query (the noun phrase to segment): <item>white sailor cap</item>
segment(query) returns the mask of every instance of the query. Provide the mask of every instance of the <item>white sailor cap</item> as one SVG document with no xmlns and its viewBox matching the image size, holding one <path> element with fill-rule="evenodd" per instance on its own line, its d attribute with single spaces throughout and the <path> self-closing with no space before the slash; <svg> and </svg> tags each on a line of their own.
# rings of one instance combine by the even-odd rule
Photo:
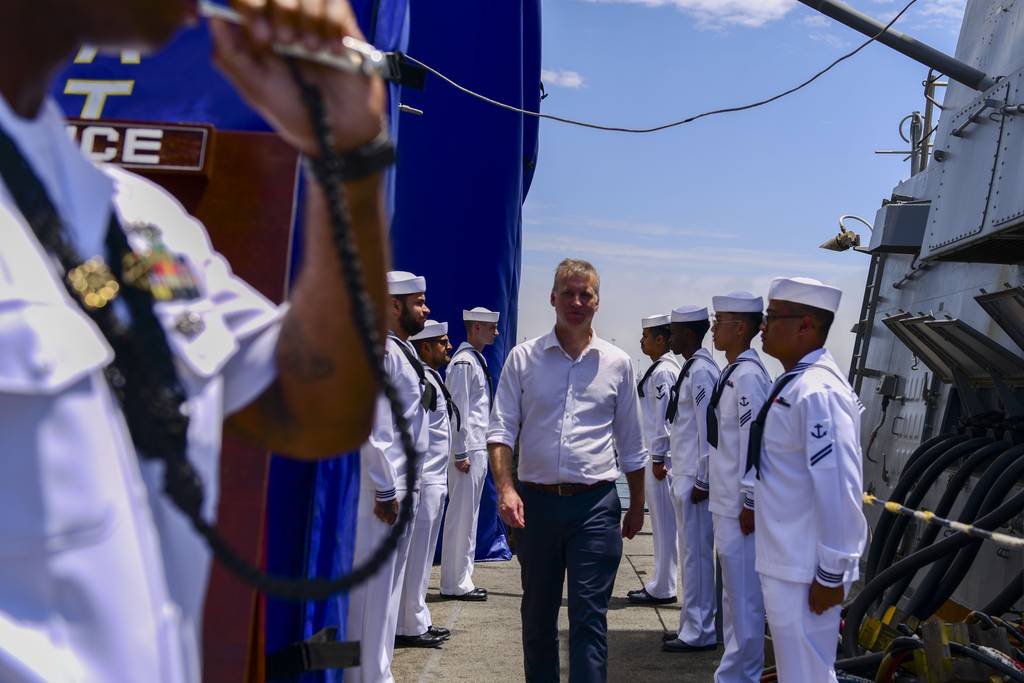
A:
<svg viewBox="0 0 1024 683">
<path fill-rule="evenodd" d="M 762 297 L 743 291 L 735 291 L 727 294 L 712 297 L 712 304 L 716 313 L 720 312 L 739 313 L 761 313 L 764 307 Z"/>
<path fill-rule="evenodd" d="M 705 321 L 709 319 L 707 308 L 690 305 L 673 309 L 670 316 L 670 322 L 675 323 Z"/>
<path fill-rule="evenodd" d="M 659 314 L 646 317 L 642 319 L 642 328 L 645 329 L 663 326 L 670 324 L 670 314 Z"/>
<path fill-rule="evenodd" d="M 425 277 L 416 275 L 412 273 L 404 271 L 391 271 L 387 273 L 388 295 L 395 296 L 422 293 L 426 293 L 426 282 Z"/>
<path fill-rule="evenodd" d="M 463 320 L 467 322 L 474 322 L 497 323 L 499 319 L 500 312 L 495 312 L 483 307 L 476 307 L 470 310 L 463 310 Z"/>
<path fill-rule="evenodd" d="M 427 320 L 423 330 L 417 334 L 409 337 L 409 341 L 438 338 L 448 334 L 448 322 L 440 322 L 433 320 Z"/>
<path fill-rule="evenodd" d="M 769 300 L 776 300 L 793 302 L 836 313 L 839 306 L 842 294 L 840 289 L 825 284 L 815 279 L 802 277 L 790 278 L 781 277 L 773 280 L 769 290 Z"/>
</svg>

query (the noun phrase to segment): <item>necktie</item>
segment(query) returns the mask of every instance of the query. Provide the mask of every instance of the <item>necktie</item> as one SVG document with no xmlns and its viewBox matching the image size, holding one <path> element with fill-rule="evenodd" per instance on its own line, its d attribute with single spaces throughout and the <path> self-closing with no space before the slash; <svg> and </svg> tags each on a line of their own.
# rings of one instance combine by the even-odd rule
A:
<svg viewBox="0 0 1024 683">
<path fill-rule="evenodd" d="M 650 377 L 654 371 L 662 361 L 661 358 L 649 367 L 637 385 L 638 396 L 641 398 L 645 397 L 644 387 L 646 382 Z"/>
</svg>

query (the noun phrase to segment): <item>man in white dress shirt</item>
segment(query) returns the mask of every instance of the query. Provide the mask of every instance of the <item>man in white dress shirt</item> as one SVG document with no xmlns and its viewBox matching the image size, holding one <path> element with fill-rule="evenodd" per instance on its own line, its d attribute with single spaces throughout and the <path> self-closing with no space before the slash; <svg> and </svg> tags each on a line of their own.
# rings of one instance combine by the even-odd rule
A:
<svg viewBox="0 0 1024 683">
<path fill-rule="evenodd" d="M 559 681 L 558 615 L 565 578 L 568 573 L 569 680 L 594 682 L 607 680 L 607 610 L 622 552 L 622 537 L 632 538 L 642 527 L 644 512 L 644 470 L 647 459 L 641 432 L 635 377 L 629 355 L 595 335 L 591 323 L 599 305 L 599 279 L 596 270 L 586 261 L 567 259 L 558 265 L 550 298 L 557 319 L 552 332 L 514 347 L 500 377 L 488 438 L 491 466 L 499 497 L 499 513 L 506 524 L 518 530 L 516 548 L 521 566 L 523 593 L 521 609 L 525 675 L 526 681 Z M 631 505 L 620 523 L 621 508 L 614 483 L 623 471 L 628 481 Z M 519 439 L 518 490 L 512 478 L 512 449 Z"/>
<path fill-rule="evenodd" d="M 472 579 L 475 555 L 479 509 L 488 467 L 486 436 L 493 396 L 492 379 L 482 351 L 497 339 L 499 313 L 480 307 L 462 311 L 467 338 L 457 350 L 448 369 L 446 382 L 454 401 L 463 417 L 463 424 L 453 434 L 453 458 L 448 469 L 449 499 L 444 526 L 440 592 L 444 598 L 470 601 L 486 601 L 487 589 L 475 586 Z"/>
<path fill-rule="evenodd" d="M 725 650 L 715 676 L 715 683 L 757 683 L 761 677 L 764 659 L 764 611 L 759 579 L 755 571 L 754 522 L 754 474 L 746 468 L 750 424 L 765 400 L 771 379 L 756 351 L 750 348 L 751 341 L 761 329 L 763 298 L 747 292 L 733 292 L 712 298 L 715 313 L 712 328 L 713 342 L 716 350 L 724 352 L 728 363 L 717 383 L 707 410 L 710 488 L 709 509 L 712 514 L 716 549 L 720 565 L 723 588 L 722 619 Z"/>
<path fill-rule="evenodd" d="M 758 477 L 755 514 L 757 563 L 780 681 L 836 682 L 835 663 L 841 603 L 858 574 L 858 563 L 866 540 L 867 526 L 862 507 L 862 452 L 860 444 L 860 417 L 863 407 L 829 352 L 823 348 L 841 298 L 841 290 L 809 278 L 778 278 L 771 283 L 763 330 L 763 350 L 780 361 L 786 371 L 775 382 L 750 431 L 749 463 Z"/>
<path fill-rule="evenodd" d="M 70 681 L 199 681 L 201 617 L 211 554 L 163 491 L 163 463 L 139 458 L 145 434 L 133 417 L 152 406 L 107 379 L 163 364 L 184 390 L 182 410 L 189 417 L 183 450 L 205 484 L 204 517 L 215 519 L 222 426 L 265 448 L 308 458 L 329 456 L 357 446 L 368 433 L 377 385 L 360 347 L 319 184 L 310 179 L 303 212 L 308 249 L 289 306 L 277 307 L 237 277 L 211 244 L 205 230 L 173 197 L 152 182 L 117 168 L 95 168 L 69 140 L 60 108 L 48 97 L 54 76 L 84 43 L 116 48 L 158 47 L 187 23 L 195 4 L 173 0 L 5 0 L 0 6 L 0 260 L 0 424 L 5 456 L 0 462 L 0 497 L 6 502 L 0 530 L 0 676 L 7 683 Z M 360 35 L 346 2 L 336 14 L 255 15 L 248 31 L 213 22 L 215 56 L 234 83 L 285 140 L 307 155 L 318 149 L 287 65 L 266 50 L 269 36 L 298 22 L 311 27 L 309 39 L 320 48 L 322 36 Z M 380 81 L 302 67 L 323 88 L 337 151 L 343 155 L 370 142 L 380 132 L 385 93 Z M 382 307 L 387 238 L 379 173 L 346 183 L 355 234 L 373 301 Z M 181 280 L 152 298 L 141 295 L 143 278 L 96 290 L 75 277 L 92 271 L 106 283 L 127 252 L 173 254 Z M 90 296 L 72 295 L 64 276 L 79 283 Z M 135 303 L 130 320 L 121 315 L 128 300 Z M 118 322 L 116 351 L 111 316 Z M 133 345 L 141 354 L 120 353 Z"/>
<path fill-rule="evenodd" d="M 716 603 L 713 549 L 713 529 L 707 500 L 708 450 L 706 435 L 706 409 L 720 372 L 710 353 L 702 344 L 710 326 L 707 308 L 689 305 L 672 310 L 670 349 L 686 359 L 671 392 L 666 418 L 671 424 L 672 491 L 677 517 L 677 527 L 683 566 L 683 594 L 678 632 L 664 634 L 663 651 L 680 653 L 713 650 L 718 646 L 715 625 Z"/>
<path fill-rule="evenodd" d="M 448 324 L 429 319 L 420 333 L 409 337 L 425 367 L 427 380 L 434 386 L 434 403 L 429 409 L 429 446 L 420 478 L 420 489 L 416 516 L 411 533 L 411 542 L 401 597 L 396 639 L 396 647 L 437 647 L 451 635 L 449 630 L 432 624 L 430 612 L 425 600 L 441 524 L 444 502 L 447 491 L 447 473 L 451 452 L 452 433 L 461 423 L 460 413 L 438 372 L 449 362 L 449 353 L 452 349 L 448 336 Z"/>
<path fill-rule="evenodd" d="M 680 368 L 678 361 L 668 348 L 671 334 L 670 315 L 663 314 L 642 318 L 641 350 L 653 362 L 638 383 L 644 434 L 650 458 L 645 478 L 646 503 L 650 512 L 654 550 L 654 568 L 650 580 L 642 587 L 627 594 L 628 601 L 638 604 L 668 604 L 676 601 L 678 572 L 678 541 L 675 511 L 670 489 L 669 424 L 665 418 L 672 388 L 676 382 Z"/>
<path fill-rule="evenodd" d="M 429 311 L 425 299 L 426 278 L 403 271 L 387 272 L 388 289 L 391 299 L 388 309 L 389 329 L 385 349 L 385 371 L 395 388 L 419 456 L 418 464 L 421 469 L 429 447 L 429 426 L 427 410 L 436 400 L 436 391 L 408 338 L 423 330 Z M 408 464 L 390 405 L 382 394 L 379 398 L 370 437 L 360 450 L 360 484 L 353 565 L 362 564 L 384 539 L 397 519 L 400 501 L 407 495 L 413 496 L 414 520 L 419 490 L 407 491 L 406 476 Z M 347 628 L 348 639 L 361 641 L 361 666 L 346 670 L 346 680 L 373 683 L 393 681 L 390 665 L 393 655 L 402 588 L 413 531 L 407 527 L 396 550 L 372 578 L 355 588 L 350 595 Z M 426 635 L 427 639 L 442 637 Z"/>
</svg>

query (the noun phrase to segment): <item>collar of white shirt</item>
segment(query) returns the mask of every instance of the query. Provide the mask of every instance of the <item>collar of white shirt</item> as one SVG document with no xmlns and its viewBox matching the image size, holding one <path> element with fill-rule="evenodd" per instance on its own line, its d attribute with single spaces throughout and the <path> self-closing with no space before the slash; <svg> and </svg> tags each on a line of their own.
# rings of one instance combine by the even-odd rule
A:
<svg viewBox="0 0 1024 683">
<path fill-rule="evenodd" d="M 571 360 L 578 361 L 585 357 L 589 352 L 606 353 L 609 349 L 616 348 L 611 344 L 602 339 L 592 330 L 590 342 L 580 354 L 578 358 L 572 358 L 564 349 L 561 345 L 558 339 L 555 328 L 552 328 L 547 334 L 542 337 L 540 342 L 543 349 L 548 350 L 556 348 L 564 355 Z"/>
</svg>

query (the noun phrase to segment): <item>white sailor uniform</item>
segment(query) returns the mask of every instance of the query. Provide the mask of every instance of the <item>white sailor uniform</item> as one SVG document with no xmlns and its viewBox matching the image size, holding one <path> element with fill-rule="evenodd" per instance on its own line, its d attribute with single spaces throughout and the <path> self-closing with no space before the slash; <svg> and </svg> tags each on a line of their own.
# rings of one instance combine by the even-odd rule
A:
<svg viewBox="0 0 1024 683">
<path fill-rule="evenodd" d="M 0 521 L 0 680 L 11 683 L 81 681 L 156 681 L 170 683 L 200 680 L 199 634 L 210 560 L 209 552 L 177 509 L 163 496 L 160 466 L 139 460 L 103 371 L 114 355 L 101 333 L 67 294 L 54 265 L 0 181 L 0 428 L 5 454 L 0 460 L 0 498 L 6 502 Z M 203 227 L 170 195 L 149 181 L 113 167 L 97 170 L 66 137 L 64 119 L 56 105 L 48 100 L 37 120 L 18 119 L 0 97 L 0 123 L 35 170 L 67 228 L 67 234 L 82 257 L 105 256 L 104 241 L 113 205 L 125 226 L 144 223 L 155 227 L 154 239 L 180 257 L 199 285 L 194 295 L 156 305 L 188 397 L 188 456 L 205 482 L 206 497 L 203 514 L 215 519 L 223 417 L 247 405 L 272 383 L 276 373 L 274 355 L 283 308 L 276 307 L 234 275 L 225 260 L 213 250 Z M 182 332 L 175 326 L 184 315 L 196 323 Z M 132 248 L 145 247 L 132 237 Z"/>
<path fill-rule="evenodd" d="M 677 527 L 683 567 L 683 590 L 678 639 L 691 646 L 713 645 L 717 639 L 715 627 L 716 601 L 713 549 L 713 528 L 707 500 L 695 504 L 691 502 L 691 491 L 695 485 L 708 485 L 708 455 L 706 437 L 706 408 L 719 375 L 719 370 L 709 351 L 701 347 L 684 365 L 677 381 L 676 413 L 671 427 L 672 491 L 677 518 Z"/>
<path fill-rule="evenodd" d="M 487 434 L 492 397 L 491 382 L 485 358 L 467 342 L 463 342 L 453 356 L 447 370 L 446 384 L 462 418 L 461 429 L 453 432 L 453 459 L 448 468 L 448 504 L 444 525 L 440 592 L 445 595 L 463 595 L 476 589 L 472 579 L 473 573 L 480 502 L 488 469 Z M 467 459 L 470 463 L 470 472 L 464 473 L 455 468 L 455 462 Z"/>
<path fill-rule="evenodd" d="M 412 534 L 411 525 L 406 530 L 395 552 L 373 577 L 353 590 L 350 596 L 346 638 L 361 641 L 361 666 L 346 670 L 346 680 L 373 683 L 394 681 L 391 670 L 400 599 Z M 364 563 L 390 532 L 391 527 L 376 517 L 373 511 L 375 501 L 403 500 L 406 495 L 414 495 L 414 518 L 418 491 L 406 491 L 407 461 L 388 400 L 382 394 L 378 399 L 370 439 L 360 450 L 360 484 L 353 565 Z M 429 446 L 429 424 L 423 402 L 425 382 L 406 354 L 416 357 L 416 350 L 407 342 L 389 334 L 385 348 L 384 370 L 395 386 L 422 463 Z"/>
<path fill-rule="evenodd" d="M 425 634 L 432 624 L 430 612 L 425 600 L 439 534 L 447 488 L 447 473 L 451 450 L 452 424 L 460 421 L 453 402 L 449 403 L 444 382 L 435 370 L 425 367 L 427 378 L 435 387 L 437 400 L 436 409 L 429 411 L 429 445 L 422 472 L 417 512 L 412 529 L 411 543 L 401 598 L 401 605 L 397 631 L 398 636 L 419 636 Z"/>
<path fill-rule="evenodd" d="M 764 402 L 771 383 L 770 377 L 756 351 L 748 348 L 724 369 L 716 390 L 717 408 L 713 419 L 717 419 L 717 447 L 711 447 L 709 460 L 710 490 L 709 506 L 713 519 L 715 544 L 720 565 L 723 588 L 723 631 L 725 650 L 715 674 L 715 683 L 758 682 L 762 674 L 764 658 L 764 610 L 760 584 L 755 568 L 755 534 L 743 535 L 739 523 L 741 508 L 753 509 L 755 505 L 754 472 L 746 467 L 750 425 Z"/>
<path fill-rule="evenodd" d="M 670 425 L 665 418 L 672 390 L 681 368 L 675 356 L 669 352 L 660 357 L 645 374 L 638 385 L 644 439 L 651 457 L 645 476 L 645 496 L 650 513 L 654 551 L 654 567 L 651 578 L 644 587 L 648 594 L 659 599 L 672 598 L 677 595 L 679 548 L 675 509 L 671 491 L 671 474 L 659 482 L 653 475 L 653 463 L 662 463 L 671 470 L 670 439 Z"/>
<path fill-rule="evenodd" d="M 838 604 L 820 616 L 810 611 L 808 594 L 812 580 L 828 587 L 843 585 L 847 589 L 858 577 L 858 562 L 866 540 L 867 527 L 862 508 L 862 461 L 860 441 L 860 417 L 862 405 L 827 349 L 818 349 L 805 356 L 793 370 L 777 379 L 771 393 L 784 386 L 767 408 L 760 453 L 756 508 L 756 567 L 760 576 L 780 681 L 836 681 L 834 667 L 840 612 Z M 752 453 L 757 453 L 754 435 Z"/>
</svg>

